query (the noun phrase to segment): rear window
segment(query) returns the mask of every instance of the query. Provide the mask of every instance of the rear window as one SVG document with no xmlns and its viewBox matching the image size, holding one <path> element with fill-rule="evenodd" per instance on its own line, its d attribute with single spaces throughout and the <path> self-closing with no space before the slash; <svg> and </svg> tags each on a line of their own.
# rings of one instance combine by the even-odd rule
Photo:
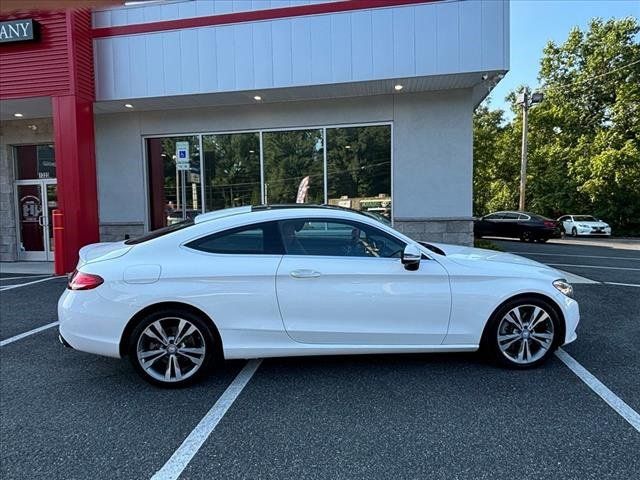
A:
<svg viewBox="0 0 640 480">
<path fill-rule="evenodd" d="M 190 242 L 185 245 L 190 248 L 208 253 L 225 254 L 282 254 L 283 250 L 276 222 L 265 222 L 262 223 L 239 227 L 209 235 Z"/>
<path fill-rule="evenodd" d="M 186 228 L 194 225 L 194 219 L 188 219 L 183 221 L 173 224 L 169 226 L 154 230 L 146 234 L 139 237 L 133 238 L 125 241 L 125 245 L 134 245 L 146 242 L 153 239 L 158 238 L 163 236 Z"/>
</svg>

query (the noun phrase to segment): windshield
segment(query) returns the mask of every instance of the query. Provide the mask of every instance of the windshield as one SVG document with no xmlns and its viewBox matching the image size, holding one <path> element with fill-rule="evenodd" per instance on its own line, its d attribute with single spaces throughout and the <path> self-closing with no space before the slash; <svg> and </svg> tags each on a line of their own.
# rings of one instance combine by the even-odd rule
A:
<svg viewBox="0 0 640 480">
<path fill-rule="evenodd" d="M 173 232 L 181 230 L 190 226 L 194 225 L 194 220 L 190 218 L 180 222 L 152 231 L 146 234 L 139 237 L 133 238 L 125 241 L 125 245 L 134 245 L 142 243 L 165 235 Z"/>
<path fill-rule="evenodd" d="M 595 217 L 586 215 L 581 215 L 583 216 L 575 216 L 573 217 L 575 221 L 579 221 L 596 222 L 598 221 Z"/>
</svg>

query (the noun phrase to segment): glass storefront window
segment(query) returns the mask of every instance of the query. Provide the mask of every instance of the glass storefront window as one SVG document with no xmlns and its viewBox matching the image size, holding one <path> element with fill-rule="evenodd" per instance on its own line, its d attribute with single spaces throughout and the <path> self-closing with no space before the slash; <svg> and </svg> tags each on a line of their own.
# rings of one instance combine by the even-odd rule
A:
<svg viewBox="0 0 640 480">
<path fill-rule="evenodd" d="M 195 135 L 178 137 L 152 138 L 147 139 L 148 169 L 150 192 L 151 228 L 156 229 L 179 222 L 186 218 L 193 218 L 202 211 L 201 192 L 199 137 Z M 176 142 L 187 142 L 189 147 L 189 167 L 184 173 L 177 168 L 176 155 Z"/>
<path fill-rule="evenodd" d="M 207 211 L 246 205 L 256 205 L 261 203 L 260 148 L 259 133 L 248 133 L 203 135 L 205 207 Z"/>
<path fill-rule="evenodd" d="M 391 219 L 391 125 L 364 126 L 315 128 L 311 129 L 196 135 L 146 139 L 147 147 L 151 219 L 150 225 L 152 230 L 192 217 L 201 212 L 246 205 L 295 203 L 332 204 L 359 210 Z M 186 173 L 184 185 L 176 164 L 176 142 L 189 142 L 190 167 Z M 200 141 L 202 145 L 202 166 L 199 149 Z M 325 177 L 328 186 L 325 193 Z"/>
<path fill-rule="evenodd" d="M 265 195 L 265 203 L 275 204 L 290 203 L 297 203 L 324 203 L 324 176 L 323 129 L 314 129 L 312 130 L 299 130 L 263 132 Z"/>
<path fill-rule="evenodd" d="M 328 203 L 358 210 L 380 214 L 387 218 L 391 217 L 391 128 L 388 124 L 379 126 L 364 126 L 326 129 L 327 155 L 327 177 Z"/>
<path fill-rule="evenodd" d="M 24 145 L 15 147 L 16 157 L 16 179 L 21 180 L 56 178 L 56 174 L 55 157 L 53 145 Z"/>
</svg>

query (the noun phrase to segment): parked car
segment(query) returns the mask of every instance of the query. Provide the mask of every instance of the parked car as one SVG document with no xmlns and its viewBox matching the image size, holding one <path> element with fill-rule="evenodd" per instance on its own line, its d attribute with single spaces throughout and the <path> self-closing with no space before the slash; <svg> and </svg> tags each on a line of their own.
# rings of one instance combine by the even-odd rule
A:
<svg viewBox="0 0 640 480">
<path fill-rule="evenodd" d="M 610 236 L 612 231 L 610 226 L 606 223 L 590 215 L 566 215 L 559 218 L 558 220 L 564 233 L 576 237 L 580 235 Z"/>
<path fill-rule="evenodd" d="M 209 367 L 226 359 L 286 356 L 411 352 L 475 351 L 482 348 L 501 363 L 516 368 L 534 367 L 546 360 L 558 346 L 575 340 L 579 314 L 572 288 L 558 270 L 525 258 L 506 253 L 437 243 L 438 254 L 366 214 L 334 207 L 288 207 L 262 206 L 235 208 L 211 212 L 128 241 L 90 245 L 81 249 L 79 264 L 58 304 L 60 342 L 77 350 L 114 357 L 128 357 L 139 375 L 153 384 L 170 387 L 186 385 L 203 375 Z"/>
<path fill-rule="evenodd" d="M 474 221 L 474 234 L 477 239 L 486 236 L 492 236 L 512 238 L 518 238 L 522 241 L 534 241 L 545 242 L 551 238 L 560 237 L 561 234 L 558 223 L 554 220 L 530 212 L 510 211 L 501 211 L 486 215 Z"/>
</svg>

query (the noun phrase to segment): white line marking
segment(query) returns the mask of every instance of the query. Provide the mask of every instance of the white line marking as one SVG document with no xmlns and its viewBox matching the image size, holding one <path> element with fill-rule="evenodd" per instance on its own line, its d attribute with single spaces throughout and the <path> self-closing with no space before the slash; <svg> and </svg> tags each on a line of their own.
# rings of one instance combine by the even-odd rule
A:
<svg viewBox="0 0 640 480">
<path fill-rule="evenodd" d="M 56 321 L 20 334 L 1 341 L 0 342 L 0 347 L 4 347 L 4 346 L 22 339 L 28 336 L 35 334 L 53 327 L 60 323 Z"/>
<path fill-rule="evenodd" d="M 572 254 L 558 253 L 546 253 L 538 252 L 518 251 L 520 252 L 513 251 L 507 253 L 511 253 L 526 256 L 526 255 L 545 256 L 575 257 L 582 258 L 593 258 L 606 259 L 627 260 L 640 261 L 640 257 L 607 256 L 581 255 Z"/>
<path fill-rule="evenodd" d="M 213 406 L 173 454 L 161 469 L 150 480 L 172 480 L 177 479 L 215 428 L 250 380 L 262 362 L 262 358 L 249 361 L 223 393 Z"/>
<path fill-rule="evenodd" d="M 584 382 L 590 388 L 621 416 L 640 433 L 640 415 L 621 399 L 616 395 L 565 351 L 559 348 L 555 353 L 558 358 Z"/>
<path fill-rule="evenodd" d="M 45 277 L 49 277 L 52 275 L 47 274 L 44 274 L 40 275 L 32 275 L 22 276 L 8 277 L 4 277 L 0 278 L 0 281 L 8 281 L 22 279 L 34 278 Z"/>
<path fill-rule="evenodd" d="M 602 282 L 597 281 L 584 277 L 562 270 L 557 270 L 565 275 L 566 280 L 570 283 L 575 284 L 599 284 Z"/>
<path fill-rule="evenodd" d="M 566 264 L 549 263 L 548 265 L 554 266 L 575 267 L 584 268 L 607 269 L 621 270 L 634 271 L 640 271 L 640 268 L 613 267 L 605 266 L 582 265 Z"/>
<path fill-rule="evenodd" d="M 636 287 L 640 287 L 640 284 L 630 284 L 626 283 L 610 282 L 603 282 L 604 284 L 621 286 Z"/>
<path fill-rule="evenodd" d="M 36 280 L 31 282 L 23 283 L 22 284 L 5 286 L 0 288 L 0 292 L 17 288 L 34 284 L 47 281 L 54 279 L 59 279 L 65 277 L 61 277 L 51 276 L 53 277 L 49 277 L 42 279 Z"/>
</svg>

